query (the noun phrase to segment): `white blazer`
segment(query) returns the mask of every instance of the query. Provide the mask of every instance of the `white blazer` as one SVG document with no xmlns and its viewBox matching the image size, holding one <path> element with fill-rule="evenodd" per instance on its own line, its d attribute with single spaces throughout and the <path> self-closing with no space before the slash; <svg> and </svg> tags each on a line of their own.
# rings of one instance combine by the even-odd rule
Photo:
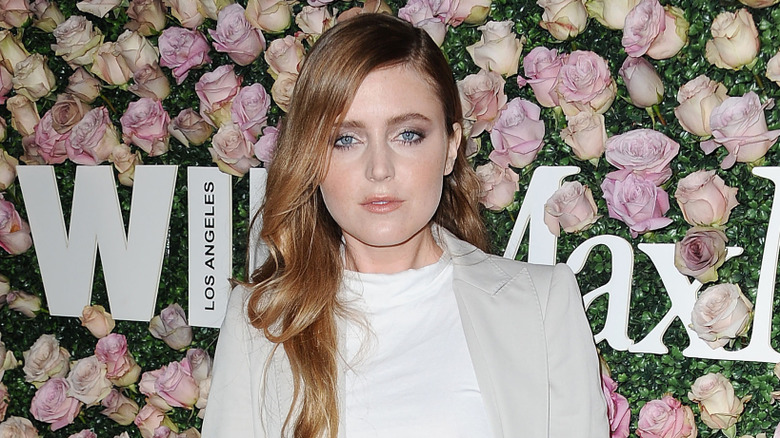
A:
<svg viewBox="0 0 780 438">
<path fill-rule="evenodd" d="M 438 241 L 453 260 L 454 288 L 467 343 L 494 437 L 608 438 L 610 433 L 605 400 L 601 389 L 599 365 L 592 334 L 584 312 L 582 298 L 572 271 L 564 263 L 554 267 L 530 264 L 489 255 L 440 228 Z M 216 349 L 211 387 L 202 430 L 202 438 L 281 437 L 281 429 L 292 401 L 292 375 L 282 348 L 277 348 L 247 321 L 246 310 L 247 288 L 239 287 L 232 292 Z M 339 438 L 346 438 L 343 422 L 339 429 Z M 338 377 L 343 389 L 343 366 Z"/>
</svg>

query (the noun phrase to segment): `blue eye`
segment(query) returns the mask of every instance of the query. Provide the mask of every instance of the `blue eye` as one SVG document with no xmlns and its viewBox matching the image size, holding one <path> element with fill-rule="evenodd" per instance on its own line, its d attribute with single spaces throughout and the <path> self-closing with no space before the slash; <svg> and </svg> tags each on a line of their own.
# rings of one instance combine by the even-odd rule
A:
<svg viewBox="0 0 780 438">
<path fill-rule="evenodd" d="M 334 144 L 335 147 L 340 148 L 348 148 L 354 144 L 355 142 L 355 138 L 349 135 L 342 135 L 337 138 Z"/>
<path fill-rule="evenodd" d="M 408 130 L 401 133 L 399 137 L 402 142 L 411 144 L 420 142 L 423 138 L 422 134 L 412 131 Z"/>
</svg>

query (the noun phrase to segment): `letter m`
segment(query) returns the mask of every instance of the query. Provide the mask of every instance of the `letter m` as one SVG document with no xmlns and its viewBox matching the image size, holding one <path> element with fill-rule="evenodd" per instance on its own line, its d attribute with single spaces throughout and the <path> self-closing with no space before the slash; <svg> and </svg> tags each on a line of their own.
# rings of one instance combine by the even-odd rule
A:
<svg viewBox="0 0 780 438">
<path fill-rule="evenodd" d="M 50 314 L 58 316 L 80 316 L 84 305 L 90 305 L 97 250 L 99 246 L 111 314 L 116 319 L 125 320 L 148 321 L 153 316 L 165 249 L 176 177 L 176 166 L 136 166 L 128 230 L 126 234 L 112 167 L 108 166 L 77 166 L 73 194 L 69 233 L 66 228 L 53 166 L 19 166 L 18 173 Z"/>
</svg>

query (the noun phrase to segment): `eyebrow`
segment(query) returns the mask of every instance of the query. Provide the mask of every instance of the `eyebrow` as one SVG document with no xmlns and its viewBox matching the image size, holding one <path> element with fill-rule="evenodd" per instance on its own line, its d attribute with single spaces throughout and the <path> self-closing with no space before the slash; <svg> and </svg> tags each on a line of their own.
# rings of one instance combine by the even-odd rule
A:
<svg viewBox="0 0 780 438">
<path fill-rule="evenodd" d="M 407 113 L 392 117 L 388 120 L 388 125 L 393 125 L 402 124 L 410 121 L 419 120 L 430 123 L 431 119 L 424 115 L 416 112 Z M 364 128 L 365 126 L 362 122 L 358 121 L 346 120 L 339 126 L 342 128 Z"/>
</svg>

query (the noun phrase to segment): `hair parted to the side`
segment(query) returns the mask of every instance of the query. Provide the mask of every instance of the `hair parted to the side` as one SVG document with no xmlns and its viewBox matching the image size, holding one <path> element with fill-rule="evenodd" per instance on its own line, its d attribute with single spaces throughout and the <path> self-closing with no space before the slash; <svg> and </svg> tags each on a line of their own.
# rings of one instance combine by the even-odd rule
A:
<svg viewBox="0 0 780 438">
<path fill-rule="evenodd" d="M 293 426 L 293 436 L 301 438 L 336 437 L 338 432 L 338 350 L 337 319 L 346 315 L 336 295 L 342 281 L 341 230 L 325 208 L 318 187 L 325 177 L 336 128 L 365 77 L 375 69 L 399 65 L 412 68 L 428 81 L 441 101 L 449 134 L 454 135 L 452 125 L 461 121 L 462 115 L 458 91 L 450 68 L 442 52 L 424 31 L 392 16 L 381 14 L 363 14 L 339 24 L 321 36 L 306 58 L 294 90 L 288 112 L 281 126 L 273 162 L 269 169 L 264 203 L 260 211 L 263 223 L 260 235 L 268 247 L 270 255 L 263 265 L 252 274 L 253 290 L 248 303 L 248 318 L 269 340 L 282 346 L 291 366 L 294 382 L 294 399 L 284 425 L 286 432 Z M 479 214 L 477 178 L 460 146 L 452 174 L 445 177 L 441 202 L 432 220 L 483 250 L 486 246 L 485 229 Z"/>
</svg>

